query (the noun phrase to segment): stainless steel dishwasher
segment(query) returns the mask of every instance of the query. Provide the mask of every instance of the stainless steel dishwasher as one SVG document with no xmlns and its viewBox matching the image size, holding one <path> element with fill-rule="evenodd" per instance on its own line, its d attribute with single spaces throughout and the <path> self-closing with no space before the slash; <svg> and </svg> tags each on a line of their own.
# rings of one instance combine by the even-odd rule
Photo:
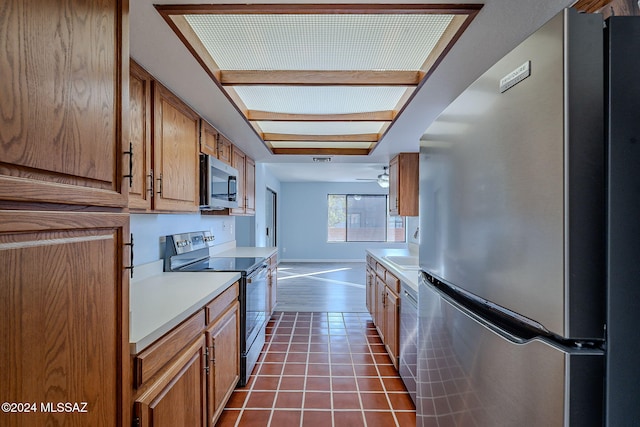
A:
<svg viewBox="0 0 640 427">
<path fill-rule="evenodd" d="M 414 403 L 416 402 L 417 355 L 418 316 L 417 309 L 418 304 L 417 297 L 417 291 L 403 281 L 401 287 L 400 322 L 400 349 L 399 372 L 402 379 Z"/>
</svg>

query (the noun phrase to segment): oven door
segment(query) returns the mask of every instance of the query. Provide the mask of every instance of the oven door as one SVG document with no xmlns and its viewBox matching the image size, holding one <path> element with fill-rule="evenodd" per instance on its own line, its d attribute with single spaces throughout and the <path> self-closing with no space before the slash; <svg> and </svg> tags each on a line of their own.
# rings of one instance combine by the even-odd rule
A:
<svg viewBox="0 0 640 427">
<path fill-rule="evenodd" d="M 246 319 L 245 323 L 246 343 L 248 349 L 251 346 L 260 330 L 266 320 L 266 312 L 267 310 L 266 297 L 268 270 L 267 265 L 263 264 L 247 276 L 246 281 Z"/>
</svg>

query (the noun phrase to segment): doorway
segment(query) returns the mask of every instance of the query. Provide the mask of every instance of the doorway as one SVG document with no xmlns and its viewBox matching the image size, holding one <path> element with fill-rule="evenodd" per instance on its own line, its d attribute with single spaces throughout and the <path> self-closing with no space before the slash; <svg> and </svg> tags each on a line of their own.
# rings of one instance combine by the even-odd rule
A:
<svg viewBox="0 0 640 427">
<path fill-rule="evenodd" d="M 267 187 L 265 206 L 265 221 L 266 235 L 265 242 L 267 247 L 277 247 L 277 193 L 271 189 Z"/>
</svg>

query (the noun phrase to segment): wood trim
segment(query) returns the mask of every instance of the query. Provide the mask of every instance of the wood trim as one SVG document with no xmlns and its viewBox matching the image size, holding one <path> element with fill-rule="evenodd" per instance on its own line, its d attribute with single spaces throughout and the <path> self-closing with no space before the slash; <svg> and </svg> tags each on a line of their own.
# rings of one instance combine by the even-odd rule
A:
<svg viewBox="0 0 640 427">
<path fill-rule="evenodd" d="M 173 15 L 168 18 L 174 23 L 175 28 L 179 30 L 177 33 L 192 53 L 196 59 L 200 59 L 204 63 L 203 68 L 211 73 L 216 80 L 221 80 L 221 71 L 218 65 L 210 55 L 207 49 L 202 43 L 186 20 L 183 15 Z"/>
<path fill-rule="evenodd" d="M 370 149 L 366 148 L 362 149 L 356 148 L 272 148 L 273 153 L 276 155 L 361 155 L 365 156 L 370 153 Z"/>
<path fill-rule="evenodd" d="M 443 33 L 441 38 L 434 47 L 421 67 L 423 73 L 423 78 L 426 78 L 427 73 L 434 67 L 439 58 L 443 56 L 449 44 L 449 40 L 455 38 L 456 34 L 464 23 L 467 17 L 459 16 L 454 16 L 449 24 Z"/>
<path fill-rule="evenodd" d="M 612 2 L 612 0 L 578 0 L 571 6 L 580 12 L 593 13 L 598 11 Z"/>
<path fill-rule="evenodd" d="M 161 15 L 166 16 L 181 14 L 470 14 L 478 11 L 482 8 L 483 4 L 220 4 L 203 4 L 199 5 L 154 5 Z"/>
<path fill-rule="evenodd" d="M 266 141 L 303 141 L 326 142 L 376 142 L 378 139 L 378 133 L 370 134 L 365 134 L 327 135 L 292 134 L 270 133 L 264 133 L 262 138 Z"/>
<path fill-rule="evenodd" d="M 420 71 L 388 71 L 368 70 L 358 71 L 350 70 L 346 71 L 320 70 L 223 70 L 220 81 L 223 86 L 256 85 L 269 85 L 306 86 L 310 85 L 321 86 L 415 86 L 419 84 L 421 77 Z"/>
<path fill-rule="evenodd" d="M 280 113 L 267 111 L 251 110 L 247 110 L 246 117 L 251 121 L 283 121 L 306 122 L 346 121 L 354 122 L 361 121 L 392 121 L 396 112 L 392 110 L 367 112 L 359 113 L 335 114 L 298 114 Z"/>
</svg>

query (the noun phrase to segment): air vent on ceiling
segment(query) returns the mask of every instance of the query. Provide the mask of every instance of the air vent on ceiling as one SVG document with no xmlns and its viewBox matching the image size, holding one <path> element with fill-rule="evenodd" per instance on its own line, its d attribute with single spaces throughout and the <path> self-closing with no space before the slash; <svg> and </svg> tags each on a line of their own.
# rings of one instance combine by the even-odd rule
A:
<svg viewBox="0 0 640 427">
<path fill-rule="evenodd" d="M 314 157 L 312 158 L 314 162 L 322 163 L 326 163 L 331 162 L 332 158 L 330 157 Z"/>
</svg>

